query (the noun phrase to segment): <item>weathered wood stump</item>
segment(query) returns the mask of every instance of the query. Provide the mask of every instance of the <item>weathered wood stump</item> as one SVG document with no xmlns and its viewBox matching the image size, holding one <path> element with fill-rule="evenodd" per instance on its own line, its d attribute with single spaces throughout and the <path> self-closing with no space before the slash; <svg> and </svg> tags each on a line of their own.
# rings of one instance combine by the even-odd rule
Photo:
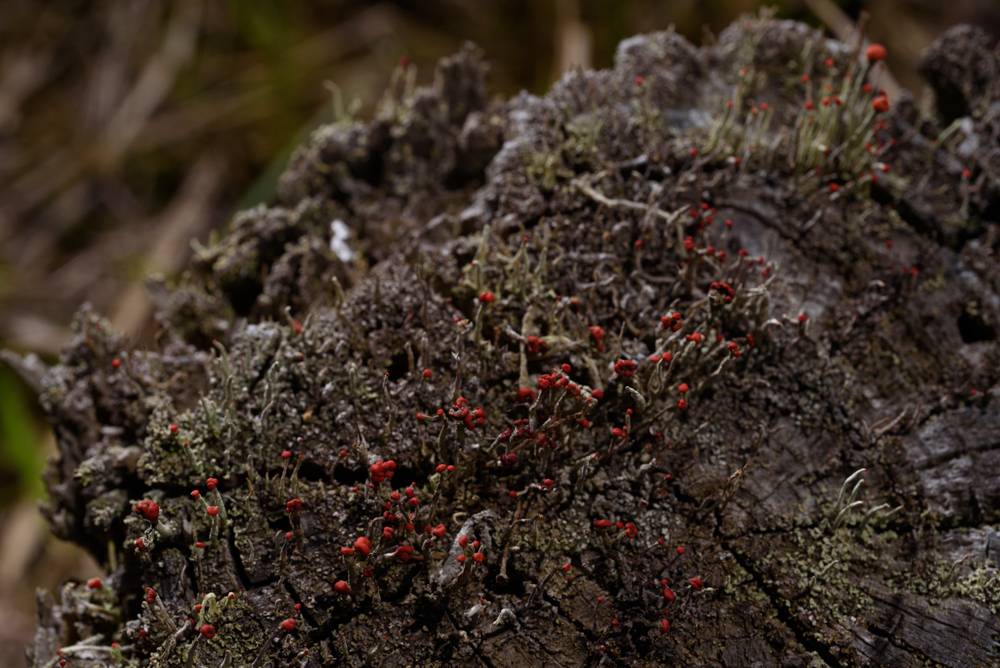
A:
<svg viewBox="0 0 1000 668">
<path fill-rule="evenodd" d="M 614 70 L 569 73 L 545 96 L 489 102 L 483 56 L 471 45 L 439 65 L 433 88 L 411 88 L 402 74 L 371 122 L 345 120 L 318 130 L 282 176 L 279 205 L 245 211 L 175 284 L 154 286 L 162 326 L 156 350 L 133 350 L 96 315 L 84 309 L 59 365 L 47 371 L 42 395 L 61 449 L 49 470 L 47 515 L 57 536 L 84 545 L 110 569 L 105 581 L 39 594 L 40 631 L 28 656 L 35 667 L 55 665 L 61 648 L 68 666 L 369 665 L 997 666 L 1000 460 L 1000 264 L 1000 67 L 987 39 L 973 27 L 947 32 L 921 63 L 938 100 L 933 111 L 868 90 L 881 54 L 830 41 L 800 24 L 761 18 L 738 23 L 703 48 L 669 32 L 640 36 L 620 44 Z"/>
</svg>

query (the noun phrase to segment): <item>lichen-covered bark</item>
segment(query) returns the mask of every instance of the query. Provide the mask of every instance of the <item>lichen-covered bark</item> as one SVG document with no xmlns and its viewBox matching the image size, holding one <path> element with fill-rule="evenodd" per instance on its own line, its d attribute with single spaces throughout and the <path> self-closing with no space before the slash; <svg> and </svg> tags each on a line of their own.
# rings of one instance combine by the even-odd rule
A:
<svg viewBox="0 0 1000 668">
<path fill-rule="evenodd" d="M 985 666 L 997 664 L 1000 440 L 998 319 L 1000 176 L 1000 75 L 981 63 L 996 55 L 975 29 L 942 38 L 921 67 L 941 95 L 939 117 L 904 100 L 879 118 L 870 142 L 847 135 L 827 155 L 808 133 L 828 122 L 871 123 L 871 93 L 856 91 L 840 112 L 825 111 L 821 97 L 851 89 L 859 55 L 801 26 L 763 17 L 734 24 L 715 45 L 696 48 L 671 32 L 636 37 L 620 45 L 614 70 L 567 74 L 547 96 L 488 102 L 482 55 L 471 45 L 440 65 L 433 88 L 412 90 L 402 73 L 372 121 L 325 126 L 296 154 L 281 182 L 281 204 L 237 215 L 225 238 L 200 253 L 177 286 L 155 286 L 163 332 L 156 351 L 130 350 L 97 314 L 83 310 L 60 364 L 46 374 L 42 396 L 61 449 L 49 471 L 49 515 L 55 535 L 84 544 L 110 568 L 102 588 L 74 586 L 38 598 L 41 629 L 29 654 L 34 666 L 54 665 L 61 647 L 73 665 L 220 665 L 227 651 L 234 665 L 384 665 Z M 144 498 L 160 508 L 155 524 L 134 511 Z M 330 245 L 345 224 L 351 239 Z"/>
</svg>

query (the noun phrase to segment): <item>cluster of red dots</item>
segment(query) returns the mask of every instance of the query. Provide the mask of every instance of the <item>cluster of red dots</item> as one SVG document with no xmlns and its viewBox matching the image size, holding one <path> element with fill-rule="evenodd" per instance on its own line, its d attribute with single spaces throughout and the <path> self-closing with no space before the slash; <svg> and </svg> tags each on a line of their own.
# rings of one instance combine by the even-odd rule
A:
<svg viewBox="0 0 1000 668">
<path fill-rule="evenodd" d="M 452 404 L 451 411 L 447 414 L 453 419 L 463 422 L 467 430 L 474 431 L 477 426 L 483 426 L 485 423 L 485 410 L 481 407 L 469 408 L 467 399 L 460 397 Z"/>
<path fill-rule="evenodd" d="M 528 336 L 525 342 L 525 346 L 526 352 L 530 355 L 542 355 L 547 349 L 547 344 L 544 339 L 537 336 Z"/>
<path fill-rule="evenodd" d="M 572 371 L 571 365 L 563 363 L 560 367 L 553 369 L 552 373 L 540 375 L 537 381 L 537 385 L 540 390 L 557 389 L 565 389 L 572 396 L 578 398 L 582 396 L 582 391 L 579 386 L 571 381 L 568 374 Z"/>
<path fill-rule="evenodd" d="M 683 327 L 682 314 L 678 312 L 675 312 L 671 314 L 661 317 L 661 329 L 666 330 L 668 329 L 675 332 L 679 331 Z"/>
<path fill-rule="evenodd" d="M 158 504 L 154 501 L 146 499 L 139 502 L 135 507 L 135 512 L 151 523 L 156 523 L 158 519 L 160 510 Z"/>
<path fill-rule="evenodd" d="M 372 464 L 369 470 L 372 482 L 372 486 L 376 487 L 387 479 L 391 479 L 394 474 L 393 472 L 396 467 L 395 461 L 389 460 L 387 461 L 378 461 Z"/>
<path fill-rule="evenodd" d="M 588 328 L 591 338 L 595 345 L 597 352 L 604 352 L 604 347 L 601 342 L 605 335 L 605 330 L 599 326 L 591 326 Z"/>
<path fill-rule="evenodd" d="M 629 378 L 633 376 L 637 368 L 637 365 L 633 360 L 621 359 L 614 363 L 614 370 L 616 374 L 624 378 Z"/>
</svg>

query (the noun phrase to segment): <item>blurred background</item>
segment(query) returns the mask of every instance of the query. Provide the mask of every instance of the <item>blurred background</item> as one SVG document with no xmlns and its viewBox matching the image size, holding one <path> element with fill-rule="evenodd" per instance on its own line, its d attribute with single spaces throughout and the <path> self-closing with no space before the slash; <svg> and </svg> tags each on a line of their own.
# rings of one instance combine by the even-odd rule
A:
<svg viewBox="0 0 1000 668">
<path fill-rule="evenodd" d="M 421 83 L 431 81 L 435 61 L 471 39 L 483 47 L 492 66 L 491 92 L 506 97 L 525 89 L 541 95 L 561 73 L 574 66 L 610 67 L 617 42 L 633 34 L 675 27 L 691 42 L 699 44 L 760 4 L 776 7 L 779 17 L 803 20 L 834 35 L 866 11 L 868 37 L 889 47 L 889 68 L 903 87 L 921 93 L 914 63 L 923 49 L 948 26 L 971 21 L 1000 36 L 1000 4 L 995 0 L 868 0 L 862 1 L 790 0 L 766 3 L 746 0 L 439 0 L 366 2 L 335 0 L 0 0 L 0 348 L 37 353 L 50 363 L 56 359 L 74 311 L 87 300 L 140 346 L 151 336 L 151 306 L 141 282 L 149 273 L 173 274 L 185 265 L 192 237 L 205 241 L 212 229 L 223 229 L 234 211 L 274 199 L 276 179 L 292 151 L 318 125 L 332 119 L 332 87 L 339 87 L 346 101 L 359 100 L 362 118 L 371 112 L 401 55 L 417 66 Z M 0 362 L 0 666 L 23 667 L 23 644 L 34 636 L 34 589 L 99 574 L 101 568 L 78 549 L 51 539 L 36 507 L 44 493 L 39 474 L 55 448 L 32 391 L 10 368 Z"/>
</svg>

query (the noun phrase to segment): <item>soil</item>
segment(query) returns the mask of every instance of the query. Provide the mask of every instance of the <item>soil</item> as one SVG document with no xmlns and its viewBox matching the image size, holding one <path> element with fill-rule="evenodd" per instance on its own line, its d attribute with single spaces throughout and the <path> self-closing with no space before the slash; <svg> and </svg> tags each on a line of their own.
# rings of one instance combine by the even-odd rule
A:
<svg viewBox="0 0 1000 668">
<path fill-rule="evenodd" d="M 40 631 L 28 651 L 31 666 L 56 666 L 61 648 L 69 666 L 615 666 L 991 666 L 1000 663 L 1000 486 L 1000 263 L 1000 75 L 996 47 L 975 27 L 946 32 L 921 62 L 937 104 L 920 106 L 908 95 L 876 115 L 865 56 L 802 25 L 761 16 L 735 23 L 712 44 L 698 48 L 669 32 L 637 36 L 620 44 L 613 70 L 567 73 L 545 97 L 488 98 L 485 56 L 472 44 L 440 63 L 432 88 L 414 88 L 401 70 L 372 120 L 324 126 L 297 152 L 280 182 L 280 205 L 246 211 L 170 285 L 153 285 L 161 327 L 156 350 L 131 350 L 97 313 L 83 309 L 59 364 L 45 372 L 42 395 L 61 450 L 47 473 L 49 517 L 55 535 L 85 545 L 109 570 L 100 587 L 77 583 L 39 594 Z M 143 499 L 158 504 L 155 522 L 141 515 Z"/>
</svg>

